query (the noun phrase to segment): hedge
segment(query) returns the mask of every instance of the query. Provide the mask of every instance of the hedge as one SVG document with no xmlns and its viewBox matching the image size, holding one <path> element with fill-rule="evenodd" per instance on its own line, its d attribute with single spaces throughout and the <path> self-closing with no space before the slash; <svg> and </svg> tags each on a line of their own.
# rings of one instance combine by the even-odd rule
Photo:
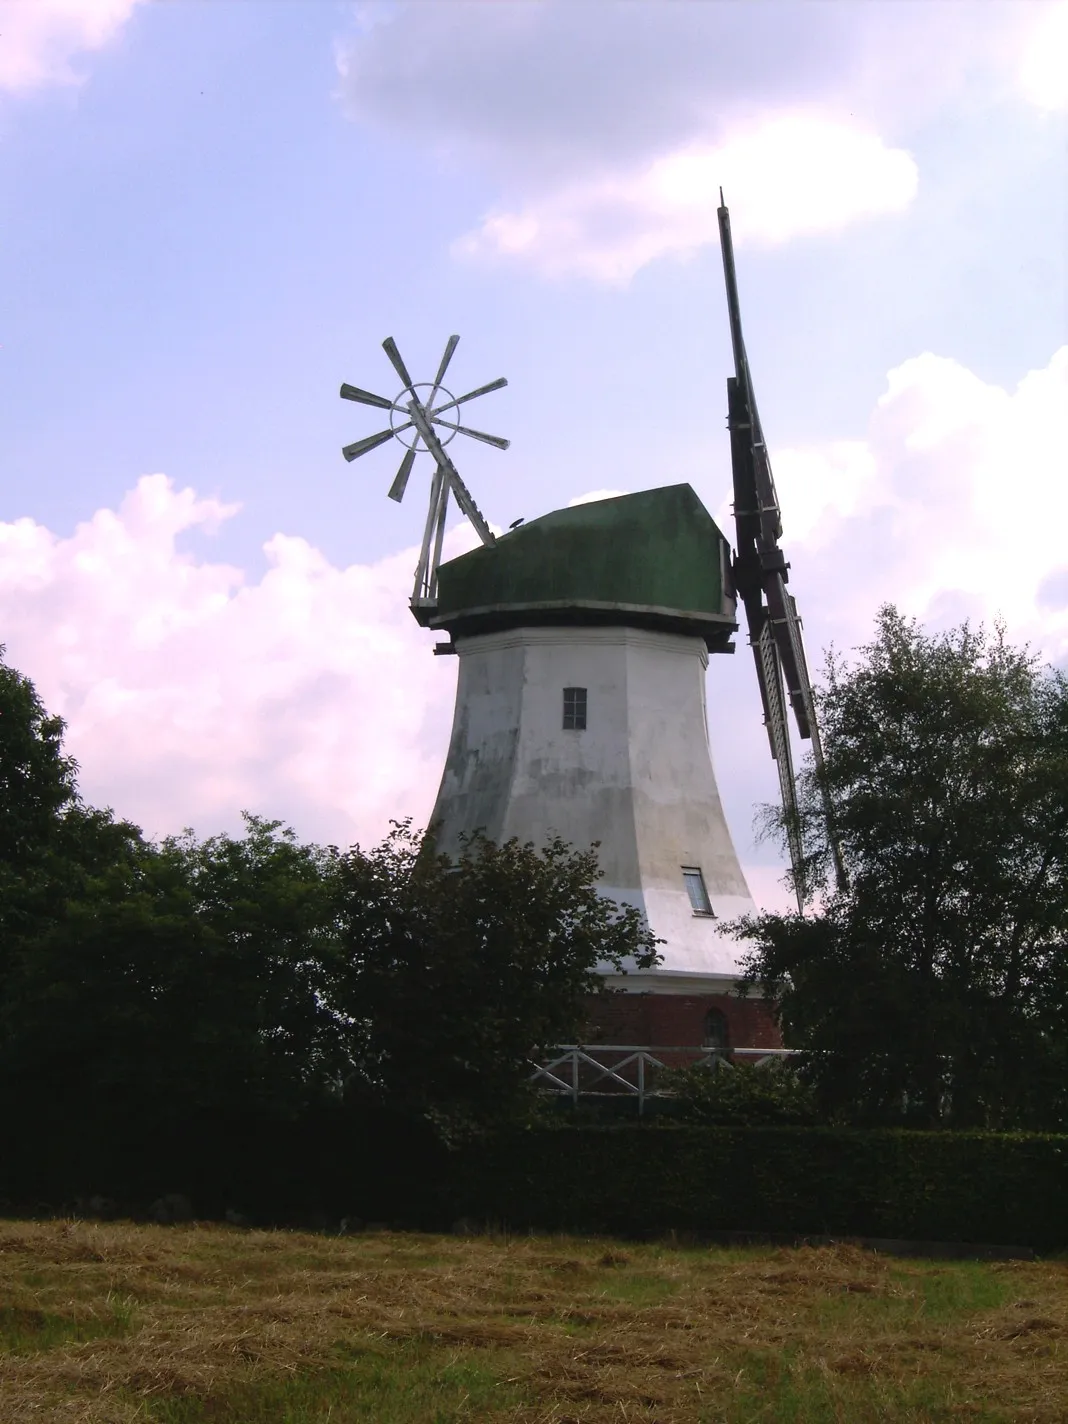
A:
<svg viewBox="0 0 1068 1424">
<path fill-rule="evenodd" d="M 519 1229 L 529 1228 L 643 1236 L 681 1230 L 695 1233 L 728 1231 L 897 1238 L 924 1241 L 1019 1245 L 1047 1251 L 1068 1247 L 1068 1135 L 776 1127 L 761 1128 L 586 1126 L 529 1130 L 485 1142 L 457 1154 L 448 1168 L 443 1205 L 459 1216 Z"/>
<path fill-rule="evenodd" d="M 89 1134 L 16 1131 L 0 1156 L 0 1209 L 41 1209 L 103 1194 L 133 1213 L 167 1191 L 187 1194 L 199 1216 L 220 1216 L 230 1207 L 261 1223 L 291 1221 L 310 1211 L 336 1223 L 342 1217 L 447 1231 L 460 1217 L 522 1231 L 527 1228 L 644 1237 L 676 1232 L 851 1236 L 1030 1247 L 1044 1251 L 1068 1249 L 1068 1135 L 776 1127 L 720 1127 L 673 1124 L 549 1125 L 501 1134 L 449 1152 L 425 1130 L 386 1117 L 354 1119 L 328 1113 L 287 1123 L 268 1121 L 128 1124 L 125 1133 Z"/>
</svg>

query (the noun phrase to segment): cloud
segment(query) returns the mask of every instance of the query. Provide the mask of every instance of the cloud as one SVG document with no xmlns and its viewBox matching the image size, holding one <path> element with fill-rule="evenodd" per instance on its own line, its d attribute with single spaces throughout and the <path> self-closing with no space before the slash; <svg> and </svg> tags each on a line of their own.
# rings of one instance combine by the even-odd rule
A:
<svg viewBox="0 0 1068 1424">
<path fill-rule="evenodd" d="M 455 659 L 432 657 L 429 636 L 418 628 L 406 607 L 417 550 L 410 548 L 374 564 L 337 568 L 300 537 L 278 534 L 267 543 L 268 571 L 251 584 L 240 569 L 181 551 L 182 540 L 209 534 L 238 513 L 237 506 L 175 488 L 163 474 L 143 477 L 116 510 L 101 509 L 64 539 L 29 518 L 0 524 L 0 641 L 7 644 L 7 660 L 34 680 L 47 707 L 68 721 L 67 746 L 79 760 L 82 792 L 92 804 L 109 805 L 158 836 L 191 824 L 202 834 L 238 827 L 241 808 L 286 820 L 304 837 L 342 844 L 375 841 L 394 819 L 410 814 L 419 825 L 429 818 L 446 754 L 455 684 Z M 759 865 L 751 874 L 761 904 L 786 904 L 776 869 Z M 463 524 L 446 535 L 450 557 L 473 545 L 474 534 Z"/>
<path fill-rule="evenodd" d="M 1068 347 L 1062 348 L 1042 367 L 1008 388 L 986 382 L 957 362 L 926 352 L 891 369 L 862 439 L 771 450 L 784 525 L 783 547 L 791 564 L 790 587 L 799 602 L 810 669 L 818 682 L 825 652 L 832 645 L 843 655 L 870 641 L 878 607 L 890 601 L 935 631 L 969 619 L 989 624 L 1001 617 L 1011 638 L 1058 666 L 1068 666 L 1068 564 L 1064 536 L 1068 518 Z M 778 790 L 743 628 L 736 657 L 713 659 L 708 676 L 710 743 L 728 818 L 754 896 L 763 907 L 784 908 L 790 897 L 777 879 L 782 873 L 748 842 L 755 804 L 777 802 Z M 716 512 L 717 523 L 730 534 L 733 524 L 729 502 Z M 807 753 L 808 744 L 794 740 L 796 758 Z"/>
<path fill-rule="evenodd" d="M 977 84 L 985 102 L 1013 89 L 1015 57 L 1031 23 L 1031 7 L 996 0 L 980 5 L 880 3 L 740 3 L 694 4 L 543 0 L 539 3 L 363 6 L 360 30 L 337 47 L 341 97 L 349 115 L 366 127 L 407 140 L 455 171 L 480 170 L 498 190 L 488 215 L 453 246 L 458 255 L 526 260 L 543 273 L 625 283 L 642 265 L 668 255 L 685 255 L 715 238 L 714 196 L 721 181 L 740 217 L 739 239 L 771 244 L 814 232 L 838 232 L 852 222 L 902 210 L 916 191 L 916 170 L 906 146 L 926 121 Z"/>
<path fill-rule="evenodd" d="M 717 144 L 726 132 L 769 111 L 818 107 L 874 128 L 915 121 L 959 91 L 970 74 L 1006 64 L 1006 38 L 1025 32 L 1029 20 L 1015 0 L 987 0 L 983 5 L 932 3 L 904 6 L 897 0 L 871 0 L 864 5 L 788 0 L 722 0 L 715 4 L 647 3 L 619 4 L 617 0 L 531 0 L 522 4 L 487 4 L 482 0 L 456 0 L 448 5 L 407 4 L 361 5 L 356 32 L 336 47 L 341 98 L 349 114 L 362 124 L 418 139 L 448 160 L 474 155 L 504 182 L 556 184 L 603 167 L 629 169 L 695 141 Z"/>
<path fill-rule="evenodd" d="M 863 441 L 773 452 L 788 553 L 794 557 L 796 593 L 811 625 L 846 647 L 867 637 L 877 605 L 888 600 L 926 621 L 941 626 L 965 618 L 1004 619 L 1011 635 L 1057 663 L 1068 657 L 1068 598 L 1060 598 L 1065 585 L 1064 532 L 1068 519 L 1068 345 L 1057 351 L 1045 367 L 1029 373 L 1011 390 L 986 382 L 956 361 L 926 352 L 891 370 Z"/>
<path fill-rule="evenodd" d="M 46 705 L 69 721 L 68 746 L 81 763 L 83 794 L 160 834 L 191 824 L 203 832 L 234 825 L 242 808 L 291 820 L 303 835 L 334 840 L 374 839 L 402 814 L 425 820 L 434 801 L 451 720 L 453 660 L 435 658 L 407 608 L 417 551 L 409 549 L 375 564 L 336 568 L 302 538 L 277 533 L 265 546 L 269 567 L 259 583 L 250 584 L 240 570 L 181 552 L 178 539 L 193 531 L 209 532 L 237 508 L 176 488 L 162 475 L 143 477 L 117 510 L 101 510 L 64 540 L 27 518 L 0 526 L 0 623 L 9 661 L 33 678 Z M 449 544 L 466 544 L 464 531 L 453 531 Z"/>
<path fill-rule="evenodd" d="M 305 836 L 339 842 L 375 840 L 395 816 L 428 817 L 444 762 L 451 720 L 455 662 L 434 656 L 406 607 L 417 550 L 408 549 L 375 563 L 338 568 L 301 537 L 277 533 L 266 545 L 268 569 L 259 581 L 187 548 L 236 515 L 235 507 L 152 475 L 142 479 L 116 510 L 100 510 L 64 539 L 29 518 L 0 525 L 0 633 L 11 663 L 33 677 L 47 706 L 66 717 L 86 796 L 162 834 L 190 823 L 203 833 L 235 825 L 241 807 L 288 820 Z M 846 651 L 868 639 L 878 604 L 890 600 L 936 627 L 970 617 L 1005 619 L 1010 634 L 1058 663 L 1068 659 L 1068 568 L 1063 533 L 1068 521 L 1068 352 L 1068 346 L 1010 388 L 988 383 L 955 361 L 926 352 L 891 370 L 864 439 L 773 451 L 788 555 L 814 670 L 829 642 Z M 714 659 L 708 687 L 713 756 L 744 861 L 751 808 L 776 793 L 749 657 Z M 756 867 L 753 887 L 762 903 L 783 903 L 771 869 Z M 472 545 L 472 532 L 460 525 L 447 536 L 450 555 Z"/>
<path fill-rule="evenodd" d="M 67 85 L 79 83 L 82 78 L 73 66 L 74 58 L 84 50 L 99 50 L 113 39 L 142 0 L 5 0 L 0 18 L 0 89 L 18 93 L 53 84 Z"/>
<path fill-rule="evenodd" d="M 576 507 L 588 503 L 618 497 L 625 492 L 617 489 L 602 488 L 589 491 L 575 497 L 568 501 L 568 507 Z"/>
<path fill-rule="evenodd" d="M 1068 109 L 1068 4 L 1061 0 L 1057 4 L 1041 7 L 1023 44 L 1018 73 L 1020 89 L 1026 98 L 1039 108 L 1054 111 Z"/>
<path fill-rule="evenodd" d="M 718 147 L 693 146 L 661 156 L 635 172 L 610 174 L 562 188 L 515 211 L 495 211 L 478 228 L 457 242 L 453 251 L 468 258 L 505 257 L 526 259 L 547 276 L 579 275 L 611 283 L 626 283 L 647 263 L 664 256 L 686 257 L 717 237 L 718 190 L 723 186 L 732 212 L 732 229 L 738 240 L 772 247 L 800 235 L 838 231 L 856 221 L 904 210 L 915 196 L 918 180 L 916 164 L 906 151 L 887 147 L 877 135 L 812 114 L 779 115 L 732 134 Z"/>
<path fill-rule="evenodd" d="M 717 119 L 716 114 L 763 93 L 787 102 L 832 73 L 837 49 L 825 7 L 766 6 L 586 3 L 485 4 L 476 0 L 443 5 L 364 6 L 358 35 L 338 46 L 337 60 L 345 109 L 362 123 L 429 141 L 443 157 L 472 153 L 503 177 L 504 170 L 556 182 L 571 172 L 645 158 L 674 147 Z M 754 43 L 761 51 L 759 66 L 739 66 L 737 54 Z M 367 23 L 376 12 L 381 23 Z"/>
</svg>

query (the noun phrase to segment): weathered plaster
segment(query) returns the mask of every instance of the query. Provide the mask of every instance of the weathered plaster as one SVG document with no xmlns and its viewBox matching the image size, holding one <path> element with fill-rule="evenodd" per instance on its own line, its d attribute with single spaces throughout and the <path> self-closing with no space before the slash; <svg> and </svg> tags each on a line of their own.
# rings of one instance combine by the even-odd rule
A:
<svg viewBox="0 0 1068 1424">
<path fill-rule="evenodd" d="M 460 665 L 451 746 L 433 817 L 441 850 L 456 853 L 462 833 L 481 829 L 493 840 L 515 837 L 541 845 L 555 833 L 579 848 L 598 841 L 604 895 L 640 907 L 655 934 L 663 938 L 664 970 L 728 976 L 737 971 L 738 946 L 721 932 L 722 921 L 755 910 L 724 818 L 707 742 L 705 699 L 706 646 L 702 638 L 624 627 L 524 627 L 455 640 Z M 588 689 L 588 724 L 583 732 L 562 729 L 562 690 L 567 685 Z M 682 866 L 701 866 L 715 917 L 694 916 L 682 881 Z"/>
</svg>

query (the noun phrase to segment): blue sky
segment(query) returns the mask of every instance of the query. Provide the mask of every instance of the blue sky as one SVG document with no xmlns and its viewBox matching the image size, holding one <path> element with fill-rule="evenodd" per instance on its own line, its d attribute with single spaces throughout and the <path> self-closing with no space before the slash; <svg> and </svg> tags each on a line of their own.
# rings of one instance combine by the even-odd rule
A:
<svg viewBox="0 0 1068 1424">
<path fill-rule="evenodd" d="M 5 0 L 0 60 L 0 642 L 68 722 L 86 793 L 158 832 L 233 826 L 240 806 L 290 819 L 302 834 L 340 841 L 374 838 L 392 815 L 428 814 L 447 741 L 454 666 L 434 657 L 404 607 L 428 473 L 418 468 L 403 507 L 384 499 L 397 459 L 389 448 L 347 467 L 338 447 L 375 429 L 373 413 L 337 400 L 340 380 L 395 393 L 380 341 L 392 333 L 419 378 L 432 371 L 449 332 L 463 337 L 451 373 L 464 389 L 504 373 L 511 384 L 472 407 L 472 423 L 513 440 L 506 454 L 467 442 L 456 458 L 488 517 L 502 526 L 598 489 L 628 490 L 687 479 L 724 521 L 730 469 L 722 416 L 729 351 L 714 225 L 715 188 L 723 182 L 735 225 L 746 335 L 784 507 L 786 538 L 811 655 L 863 641 L 878 603 L 890 598 L 931 623 L 1004 615 L 1013 634 L 1059 662 L 1068 655 L 1066 198 L 1067 8 L 1063 3 L 683 3 L 679 0 L 352 4 L 313 0 Z M 751 843 L 753 806 L 776 794 L 747 657 L 717 660 L 709 676 L 713 750 L 735 836 L 760 896 L 775 896 L 775 853 Z"/>
</svg>

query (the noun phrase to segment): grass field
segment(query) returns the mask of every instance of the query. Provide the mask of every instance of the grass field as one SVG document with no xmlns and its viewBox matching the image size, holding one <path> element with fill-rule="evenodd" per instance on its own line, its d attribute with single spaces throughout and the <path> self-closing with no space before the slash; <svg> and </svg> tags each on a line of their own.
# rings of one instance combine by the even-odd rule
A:
<svg viewBox="0 0 1068 1424">
<path fill-rule="evenodd" d="M 343 1238 L 209 1226 L 162 1227 L 62 1222 L 0 1222 L 0 1420 L 223 1424 L 443 1424 L 474 1420 L 531 1424 L 650 1424 L 907 1420 L 1068 1421 L 1068 1263 L 935 1263 L 887 1259 L 852 1247 L 704 1249 L 547 1237 L 443 1237 L 382 1233 Z"/>
</svg>

